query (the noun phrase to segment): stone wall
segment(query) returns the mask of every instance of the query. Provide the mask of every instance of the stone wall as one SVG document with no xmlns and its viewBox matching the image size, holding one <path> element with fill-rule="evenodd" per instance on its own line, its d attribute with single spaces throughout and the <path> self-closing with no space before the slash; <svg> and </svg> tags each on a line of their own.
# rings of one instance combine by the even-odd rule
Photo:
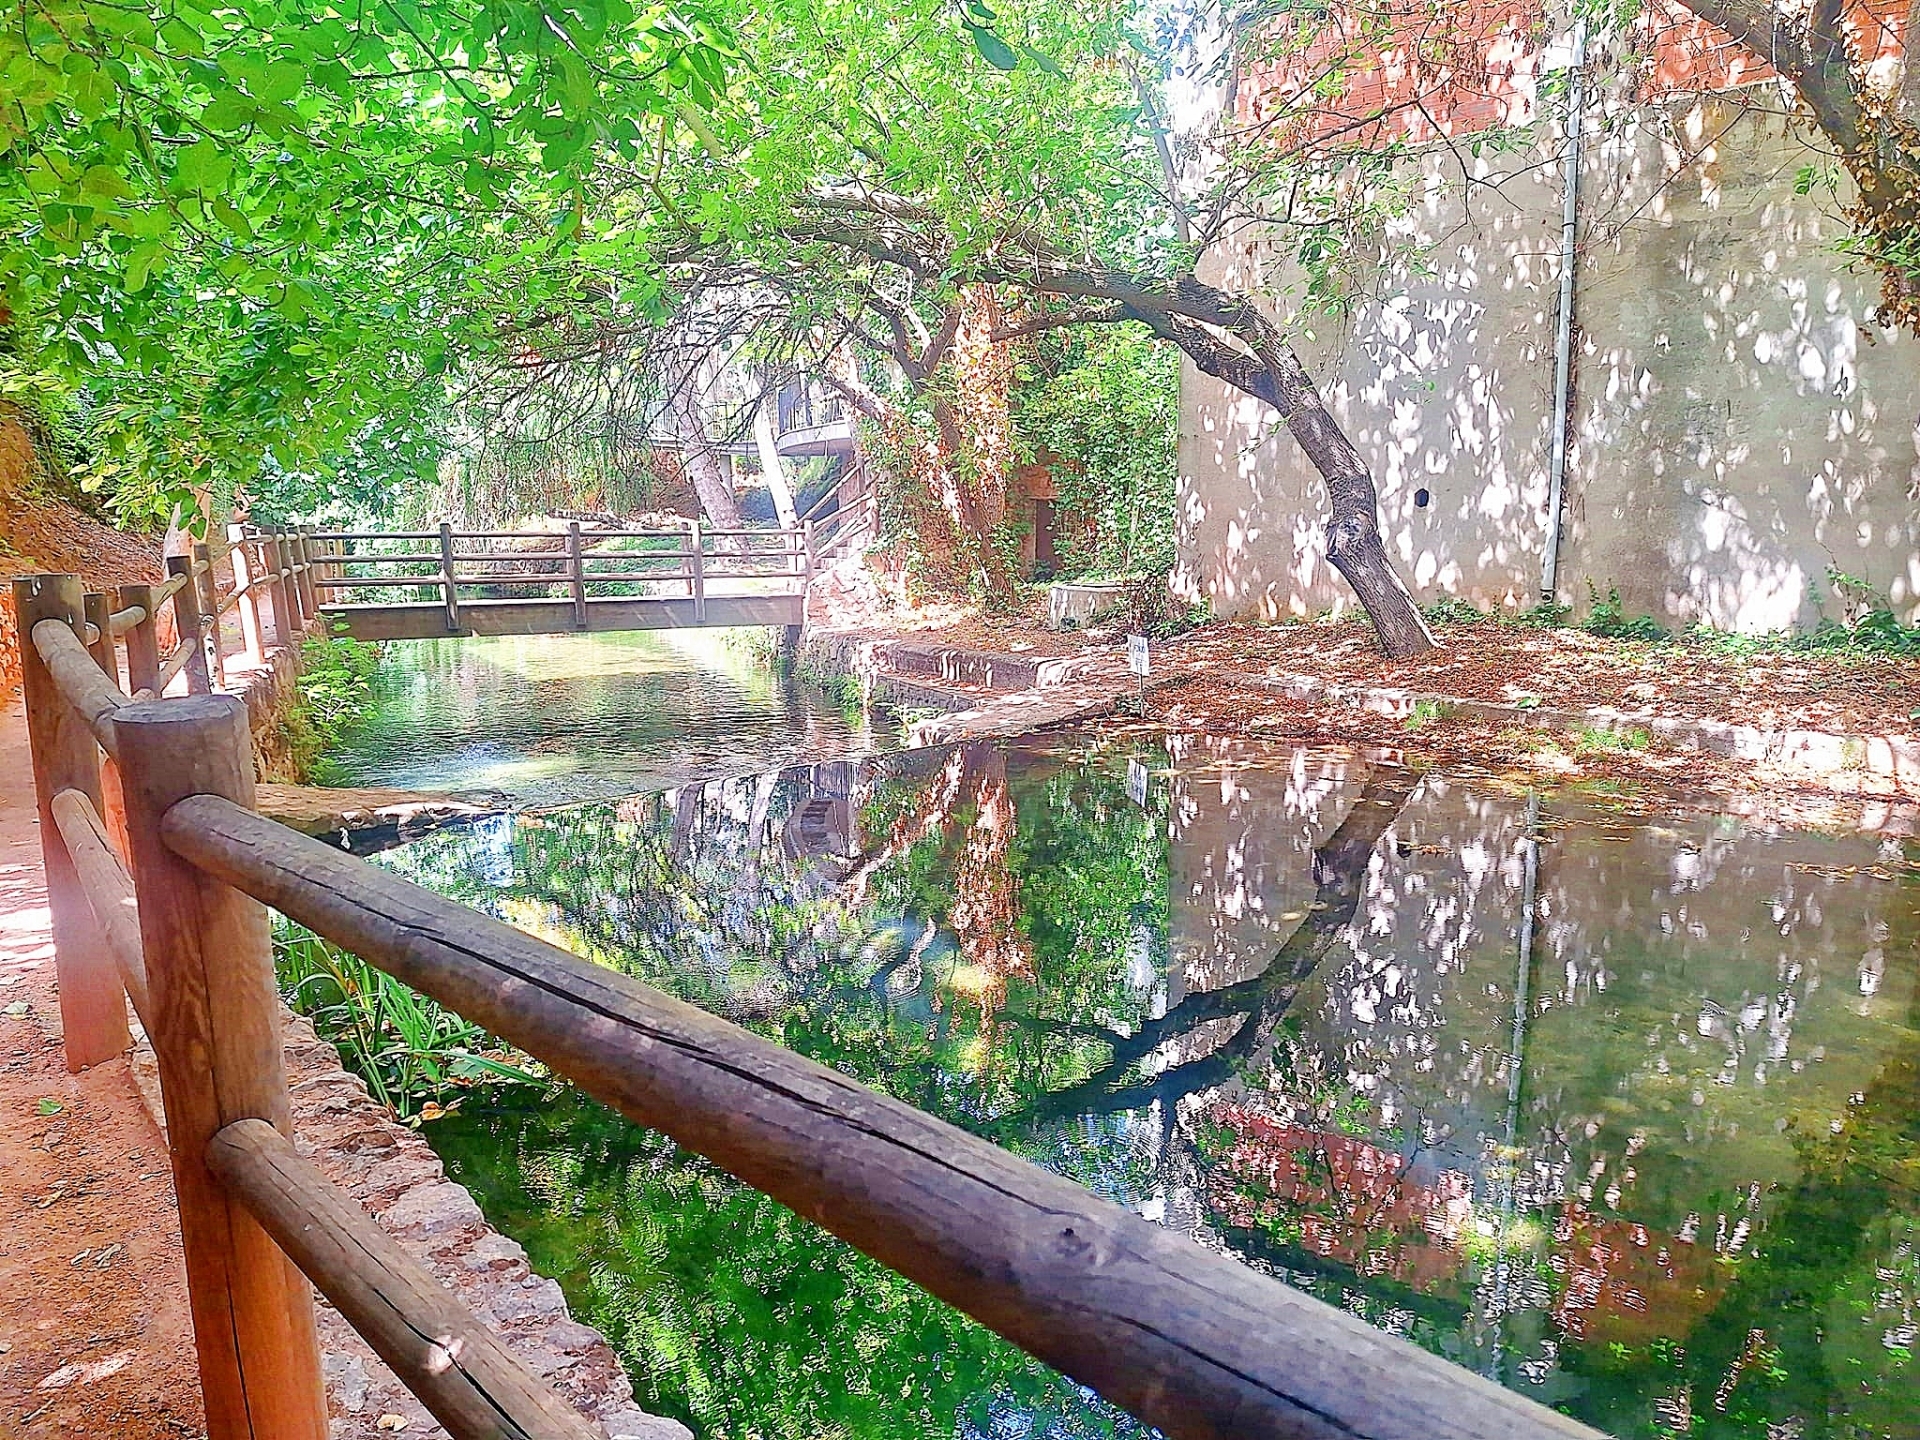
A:
<svg viewBox="0 0 1920 1440">
<path fill-rule="evenodd" d="M 684 1425 L 640 1411 L 616 1353 L 599 1332 L 572 1319 L 558 1283 L 533 1272 L 520 1245 L 490 1229 L 468 1191 L 449 1180 L 429 1145 L 373 1099 L 360 1079 L 343 1071 L 333 1047 L 317 1039 L 306 1020 L 289 1021 L 286 1047 L 297 1148 L 349 1194 L 501 1337 L 509 1349 L 577 1409 L 601 1425 L 611 1440 L 688 1440 Z M 318 1327 L 332 1415 L 329 1440 L 378 1440 L 394 1432 L 394 1417 L 409 1437 L 446 1435 L 338 1312 L 321 1302 Z"/>
<path fill-rule="evenodd" d="M 1583 161 L 1574 384 L 1558 598 L 1579 607 L 1616 584 L 1629 611 L 1756 633 L 1817 621 L 1816 595 L 1838 619 L 1828 568 L 1863 578 L 1909 622 L 1920 619 L 1920 342 L 1873 323 L 1876 279 L 1836 250 L 1846 232 L 1831 196 L 1794 194 L 1797 171 L 1818 157 L 1791 123 L 1735 96 L 1642 105 L 1595 104 Z M 1414 164 L 1410 212 L 1386 230 L 1344 316 L 1310 312 L 1270 233 L 1252 232 L 1209 257 L 1205 277 L 1260 296 L 1290 325 L 1304 359 L 1377 477 L 1388 549 L 1420 602 L 1456 595 L 1481 606 L 1526 607 L 1540 599 L 1546 545 L 1561 203 L 1560 134 L 1547 126 L 1519 151 L 1444 145 Z M 1183 376 L 1176 590 L 1229 616 L 1303 615 L 1352 603 L 1323 556 L 1325 501 L 1318 477 L 1270 410 L 1188 367 Z"/>
</svg>

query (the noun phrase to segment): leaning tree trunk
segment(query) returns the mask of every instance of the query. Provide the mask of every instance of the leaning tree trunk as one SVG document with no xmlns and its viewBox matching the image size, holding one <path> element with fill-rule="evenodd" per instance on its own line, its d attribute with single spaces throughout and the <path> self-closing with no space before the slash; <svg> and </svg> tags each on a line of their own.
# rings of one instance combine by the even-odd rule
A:
<svg viewBox="0 0 1920 1440">
<path fill-rule="evenodd" d="M 681 374 L 670 377 L 671 390 L 665 410 L 666 420 L 680 446 L 683 469 L 693 486 L 709 525 L 717 529 L 737 530 L 743 527 L 736 495 L 709 436 L 700 410 L 697 366 L 688 365 Z"/>
<path fill-rule="evenodd" d="M 1377 494 L 1370 472 L 1349 438 L 1331 414 L 1291 347 L 1268 357 L 1254 392 L 1280 412 L 1294 438 L 1325 480 L 1332 509 L 1327 528 L 1328 561 L 1347 580 L 1376 630 L 1387 656 L 1400 659 L 1438 648 L 1429 628 L 1388 557 L 1379 528 Z"/>
<path fill-rule="evenodd" d="M 1327 559 L 1354 591 L 1389 658 L 1406 658 L 1439 648 L 1418 609 L 1392 565 L 1380 533 L 1377 492 L 1365 461 L 1331 413 L 1300 359 L 1279 329 L 1250 301 L 1187 278 L 1172 285 L 1172 294 L 1109 284 L 1103 291 L 1084 284 L 1075 294 L 1119 294 L 1121 304 L 1102 317 L 1139 320 L 1182 349 L 1200 370 L 1275 408 L 1326 484 L 1331 510 L 1327 528 Z M 1228 344 L 1216 331 L 1227 331 L 1238 344 Z"/>
</svg>

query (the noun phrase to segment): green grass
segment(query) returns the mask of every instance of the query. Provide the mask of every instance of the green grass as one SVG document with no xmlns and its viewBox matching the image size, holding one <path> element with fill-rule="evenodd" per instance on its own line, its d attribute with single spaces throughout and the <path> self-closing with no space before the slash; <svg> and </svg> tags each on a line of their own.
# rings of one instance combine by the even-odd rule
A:
<svg viewBox="0 0 1920 1440">
<path fill-rule="evenodd" d="M 1452 703 L 1423 699 L 1416 701 L 1403 724 L 1407 731 L 1416 732 L 1428 726 L 1449 719 L 1458 709 Z"/>
<path fill-rule="evenodd" d="M 1573 750 L 1575 754 L 1587 757 L 1645 752 L 1652 743 L 1651 733 L 1643 727 L 1628 727 L 1624 729 L 1615 729 L 1603 726 L 1581 725 L 1572 731 Z"/>
</svg>

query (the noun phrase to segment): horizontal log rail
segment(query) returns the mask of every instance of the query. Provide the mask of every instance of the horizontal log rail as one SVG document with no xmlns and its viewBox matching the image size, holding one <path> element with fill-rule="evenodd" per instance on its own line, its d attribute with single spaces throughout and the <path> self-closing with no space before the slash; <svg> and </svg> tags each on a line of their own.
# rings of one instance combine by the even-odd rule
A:
<svg viewBox="0 0 1920 1440">
<path fill-rule="evenodd" d="M 617 972 L 586 961 L 212 795 L 194 795 L 171 806 L 159 827 L 167 848 L 205 874 L 256 897 L 533 1055 L 630 1119 L 660 1130 L 861 1249 L 1178 1440 L 1235 1436 L 1394 1437 L 1591 1436 L 1586 1428 L 1118 1207 L 987 1142 Z"/>
<path fill-rule="evenodd" d="M 106 754 L 117 758 L 118 746 L 112 716 L 131 700 L 100 668 L 71 626 L 54 618 L 35 622 L 30 635 L 36 653 L 63 697 Z"/>
<path fill-rule="evenodd" d="M 208 1146 L 208 1166 L 451 1434 L 470 1440 L 601 1440 L 600 1432 L 562 1402 L 497 1340 L 482 1322 L 265 1121 L 243 1119 L 218 1131 Z"/>
<path fill-rule="evenodd" d="M 108 633 L 116 639 L 148 619 L 148 613 L 144 607 L 135 605 L 112 613 L 109 618 Z"/>
<path fill-rule="evenodd" d="M 152 1014 L 139 931 L 134 885 L 107 835 L 106 826 L 87 797 L 78 790 L 64 790 L 54 797 L 52 809 L 60 832 L 112 960 L 143 1027 L 151 1027 Z"/>
</svg>

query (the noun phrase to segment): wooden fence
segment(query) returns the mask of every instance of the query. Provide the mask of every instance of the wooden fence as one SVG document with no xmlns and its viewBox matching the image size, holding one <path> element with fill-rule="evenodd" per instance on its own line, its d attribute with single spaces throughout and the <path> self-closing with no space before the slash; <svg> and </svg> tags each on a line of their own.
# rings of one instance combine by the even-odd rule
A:
<svg viewBox="0 0 1920 1440">
<path fill-rule="evenodd" d="M 89 653 L 88 604 L 73 576 L 16 581 L 36 785 L 40 798 L 70 1065 L 93 1063 L 124 1048 L 129 996 L 158 1055 L 210 1440 L 322 1440 L 327 1424 L 305 1272 L 458 1440 L 593 1435 L 485 1327 L 292 1148 L 268 921 L 269 905 L 517 1045 L 633 1121 L 661 1130 L 1174 1437 L 1576 1437 L 1594 1432 L 1092 1195 L 980 1139 L 619 973 L 600 967 L 257 815 L 245 707 L 228 695 L 137 700 Z M 105 773 L 123 796 L 117 824 L 102 811 Z M 290 608 L 299 572 L 297 546 L 282 569 Z"/>
</svg>

